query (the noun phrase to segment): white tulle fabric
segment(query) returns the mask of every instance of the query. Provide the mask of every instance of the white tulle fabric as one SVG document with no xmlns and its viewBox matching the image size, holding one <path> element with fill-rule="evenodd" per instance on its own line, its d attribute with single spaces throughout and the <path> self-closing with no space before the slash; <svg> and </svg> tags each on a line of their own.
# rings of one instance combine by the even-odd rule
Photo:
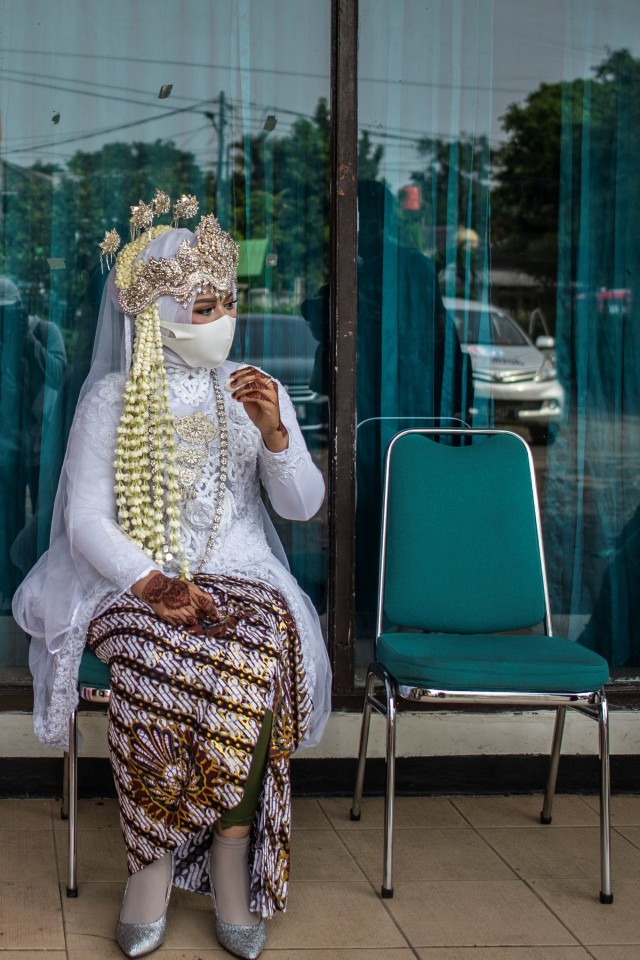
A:
<svg viewBox="0 0 640 960">
<path fill-rule="evenodd" d="M 90 374 L 83 387 L 70 435 L 54 510 L 50 546 L 16 592 L 13 604 L 14 618 L 31 637 L 30 665 L 34 678 L 34 729 L 41 742 L 64 750 L 68 742 L 68 718 L 77 703 L 77 677 L 89 622 L 96 614 L 157 565 L 122 533 L 116 522 L 113 463 L 116 431 L 122 408 L 122 394 L 131 351 L 131 321 L 118 312 L 112 276 L 104 294 Z M 307 451 L 291 402 L 282 386 L 278 385 L 282 420 L 289 433 L 289 448 L 280 454 L 270 453 L 241 405 L 224 393 L 229 437 L 229 457 L 223 521 L 213 550 L 203 572 L 230 574 L 269 582 L 281 592 L 297 624 L 314 703 L 312 722 L 302 746 L 312 746 L 320 740 L 330 709 L 330 667 L 317 613 L 289 571 L 282 548 L 261 501 L 260 484 L 264 486 L 276 512 L 287 519 L 306 520 L 318 511 L 324 496 L 324 482 Z M 182 539 L 189 563 L 196 568 L 205 552 L 219 476 L 219 441 L 214 439 L 193 499 L 183 504 L 181 512 Z M 188 368 L 175 354 L 165 351 L 171 409 L 178 417 L 201 410 L 215 417 L 215 401 L 209 370 Z M 193 242 L 191 231 L 175 230 L 161 236 L 147 248 L 146 256 L 172 256 L 185 235 Z M 172 322 L 189 322 L 191 313 L 165 296 L 159 300 L 160 316 Z M 237 364 L 227 360 L 216 370 L 223 385 Z"/>
</svg>

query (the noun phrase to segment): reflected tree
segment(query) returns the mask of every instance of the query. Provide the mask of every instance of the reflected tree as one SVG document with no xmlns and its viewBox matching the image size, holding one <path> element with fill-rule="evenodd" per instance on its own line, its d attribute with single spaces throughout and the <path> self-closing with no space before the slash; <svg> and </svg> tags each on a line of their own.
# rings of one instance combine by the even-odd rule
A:
<svg viewBox="0 0 640 960">
<path fill-rule="evenodd" d="M 424 166 L 412 174 L 412 182 L 420 187 L 421 195 L 420 221 L 423 238 L 423 249 L 432 254 L 448 295 L 481 297 L 484 280 L 484 267 L 488 261 L 489 199 L 491 179 L 491 154 L 487 138 L 466 136 L 450 141 L 425 136 L 417 144 L 418 153 L 423 158 Z M 404 213 L 405 234 L 408 220 L 416 221 L 416 215 Z"/>
<path fill-rule="evenodd" d="M 326 280 L 329 272 L 330 126 L 330 116 L 326 100 L 320 99 L 312 118 L 298 117 L 287 135 L 279 136 L 264 131 L 235 144 L 232 186 L 232 207 L 231 230 L 238 239 L 267 239 L 269 251 L 277 255 L 277 269 L 270 277 L 272 290 L 277 294 L 293 293 L 297 277 L 302 277 L 307 291 L 313 291 Z"/>
<path fill-rule="evenodd" d="M 491 195 L 494 241 L 499 249 L 511 255 L 543 283 L 557 283 L 559 264 L 558 224 L 569 230 L 566 247 L 574 259 L 571 271 L 575 276 L 580 233 L 584 228 L 584 206 L 578 202 L 566 205 L 567 191 L 589 197 L 590 223 L 596 226 L 600 258 L 594 285 L 610 284 L 615 253 L 616 212 L 620 213 L 620 164 L 628 156 L 640 154 L 640 62 L 626 50 L 612 51 L 593 71 L 593 78 L 575 80 L 567 83 L 542 84 L 521 103 L 510 104 L 502 121 L 509 138 L 495 154 L 497 184 Z M 635 175 L 624 183 L 624 203 L 636 208 L 640 199 L 640 177 Z M 560 194 L 564 185 L 563 208 Z"/>
</svg>

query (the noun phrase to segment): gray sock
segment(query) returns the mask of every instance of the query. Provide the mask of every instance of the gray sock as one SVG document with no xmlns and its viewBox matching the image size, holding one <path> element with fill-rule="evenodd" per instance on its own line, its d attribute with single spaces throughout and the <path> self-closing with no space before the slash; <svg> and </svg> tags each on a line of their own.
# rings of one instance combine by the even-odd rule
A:
<svg viewBox="0 0 640 960">
<path fill-rule="evenodd" d="M 171 854 L 168 853 L 130 876 L 121 910 L 120 919 L 122 923 L 150 923 L 159 919 L 164 912 L 168 886 L 171 878 Z"/>
<path fill-rule="evenodd" d="M 250 890 L 248 860 L 250 838 L 227 838 L 214 831 L 211 855 L 211 877 L 219 920 L 223 922 L 236 925 L 257 925 L 260 921 L 260 916 L 249 911 L 249 902 Z"/>
</svg>

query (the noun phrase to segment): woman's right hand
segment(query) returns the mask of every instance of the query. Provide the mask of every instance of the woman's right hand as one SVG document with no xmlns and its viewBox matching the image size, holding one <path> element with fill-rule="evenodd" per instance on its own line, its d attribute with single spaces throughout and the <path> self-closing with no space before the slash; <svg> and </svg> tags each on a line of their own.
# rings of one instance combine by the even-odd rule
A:
<svg viewBox="0 0 640 960">
<path fill-rule="evenodd" d="M 156 616 L 175 626 L 195 627 L 201 620 L 217 619 L 217 609 L 212 599 L 207 593 L 190 581 L 178 578 L 168 577 L 159 570 L 155 570 L 132 585 L 131 592 L 137 597 L 150 605 Z"/>
</svg>

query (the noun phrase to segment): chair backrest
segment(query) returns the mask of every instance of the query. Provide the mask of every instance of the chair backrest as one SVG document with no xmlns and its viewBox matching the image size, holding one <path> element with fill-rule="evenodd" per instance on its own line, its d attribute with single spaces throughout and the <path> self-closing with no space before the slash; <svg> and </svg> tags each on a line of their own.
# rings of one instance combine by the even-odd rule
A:
<svg viewBox="0 0 640 960">
<path fill-rule="evenodd" d="M 385 485 L 378 622 L 380 631 L 384 614 L 394 624 L 436 632 L 467 633 L 491 633 L 533 626 L 549 616 L 532 462 L 528 447 L 520 437 L 508 431 L 444 431 L 461 435 L 472 435 L 474 443 L 458 447 L 434 441 L 443 431 L 413 430 L 400 433 L 390 443 L 385 466 Z"/>
</svg>

